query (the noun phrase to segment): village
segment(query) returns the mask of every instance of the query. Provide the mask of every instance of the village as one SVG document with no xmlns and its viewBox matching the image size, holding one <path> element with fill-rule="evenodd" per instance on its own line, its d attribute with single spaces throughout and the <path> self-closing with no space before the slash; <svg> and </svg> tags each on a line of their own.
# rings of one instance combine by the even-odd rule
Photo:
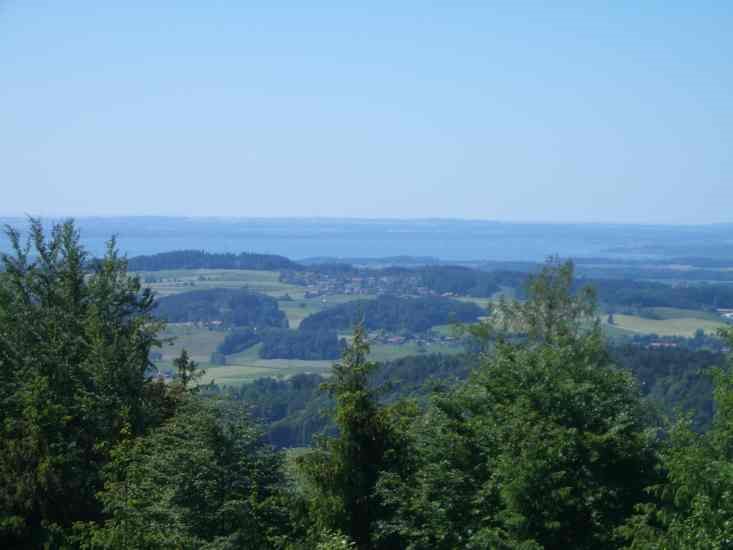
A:
<svg viewBox="0 0 733 550">
<path fill-rule="evenodd" d="M 389 294 L 397 296 L 434 296 L 438 294 L 427 287 L 422 285 L 418 276 L 404 273 L 374 275 L 366 272 L 355 275 L 353 271 L 341 273 L 325 273 L 314 271 L 283 271 L 280 276 L 280 282 L 306 287 L 305 298 L 314 298 L 332 295 L 376 295 Z M 451 292 L 444 296 L 454 296 Z"/>
</svg>

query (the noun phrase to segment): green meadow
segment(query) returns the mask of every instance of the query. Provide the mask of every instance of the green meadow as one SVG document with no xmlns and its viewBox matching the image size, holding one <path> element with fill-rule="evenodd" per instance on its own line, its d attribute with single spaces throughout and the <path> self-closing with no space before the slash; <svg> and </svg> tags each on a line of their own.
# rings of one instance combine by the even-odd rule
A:
<svg viewBox="0 0 733 550">
<path fill-rule="evenodd" d="M 608 327 L 608 322 L 603 320 L 607 327 L 633 334 L 656 334 L 660 336 L 678 336 L 689 337 L 693 336 L 697 330 L 701 329 L 710 334 L 714 333 L 720 328 L 727 325 L 721 320 L 714 320 L 692 316 L 695 312 L 690 312 L 690 317 L 672 317 L 664 319 L 651 319 L 638 316 L 618 314 L 614 314 L 614 325 Z"/>
</svg>

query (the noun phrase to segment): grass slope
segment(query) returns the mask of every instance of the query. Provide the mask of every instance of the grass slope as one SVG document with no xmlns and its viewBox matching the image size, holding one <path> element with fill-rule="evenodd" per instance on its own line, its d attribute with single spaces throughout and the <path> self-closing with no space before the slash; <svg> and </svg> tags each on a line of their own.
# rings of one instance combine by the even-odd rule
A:
<svg viewBox="0 0 733 550">
<path fill-rule="evenodd" d="M 713 333 L 719 328 L 726 326 L 724 322 L 692 317 L 682 318 L 673 318 L 657 320 L 628 315 L 615 314 L 613 328 L 639 334 L 656 334 L 660 336 L 677 336 L 692 337 L 698 329 L 702 329 L 707 333 Z"/>
</svg>

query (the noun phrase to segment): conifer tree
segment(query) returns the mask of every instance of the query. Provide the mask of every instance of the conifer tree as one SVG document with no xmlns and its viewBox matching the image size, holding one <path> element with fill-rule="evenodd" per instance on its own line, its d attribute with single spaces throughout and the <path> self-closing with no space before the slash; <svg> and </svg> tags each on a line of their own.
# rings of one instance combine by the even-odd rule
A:
<svg viewBox="0 0 733 550">
<path fill-rule="evenodd" d="M 372 535 L 384 509 L 374 492 L 381 471 L 397 468 L 404 455 L 399 451 L 400 439 L 395 437 L 393 426 L 395 411 L 379 404 L 379 390 L 370 386 L 370 380 L 378 365 L 368 359 L 369 349 L 366 333 L 362 324 L 355 328 L 352 342 L 344 352 L 342 360 L 333 366 L 332 375 L 323 387 L 336 402 L 332 413 L 338 432 L 338 437 L 319 439 L 314 450 L 300 458 L 299 467 L 310 487 L 309 506 L 316 533 L 334 531 L 340 531 L 352 539 L 358 548 L 389 547 L 385 544 L 376 544 Z"/>
<path fill-rule="evenodd" d="M 141 434 L 161 420 L 161 385 L 151 381 L 149 355 L 162 325 L 152 317 L 153 295 L 141 287 L 139 279 L 128 275 L 125 260 L 119 257 L 112 239 L 103 258 L 93 262 L 81 245 L 78 231 L 70 220 L 53 226 L 48 235 L 38 220 L 31 220 L 26 242 L 15 228 L 5 229 L 13 252 L 3 257 L 4 270 L 0 275 L 0 548 L 52 546 L 75 521 L 97 519 L 102 512 L 95 496 L 101 485 L 101 470 L 113 447 L 124 438 Z"/>
<path fill-rule="evenodd" d="M 379 481 L 378 494 L 397 511 L 379 526 L 382 531 L 400 536 L 408 549 L 498 548 L 514 549 L 614 548 L 620 545 L 614 530 L 630 516 L 635 504 L 645 499 L 644 486 L 654 478 L 655 455 L 652 434 L 646 432 L 644 410 L 630 376 L 614 368 L 608 357 L 593 308 L 591 292 L 572 293 L 572 265 L 551 263 L 530 285 L 527 302 L 501 304 L 496 325 L 486 332 L 499 336 L 493 351 L 485 352 L 481 364 L 466 384 L 448 393 L 436 396 L 427 412 L 414 423 L 416 466 L 406 477 L 386 472 Z M 511 334 L 502 337 L 501 328 L 511 328 Z"/>
</svg>

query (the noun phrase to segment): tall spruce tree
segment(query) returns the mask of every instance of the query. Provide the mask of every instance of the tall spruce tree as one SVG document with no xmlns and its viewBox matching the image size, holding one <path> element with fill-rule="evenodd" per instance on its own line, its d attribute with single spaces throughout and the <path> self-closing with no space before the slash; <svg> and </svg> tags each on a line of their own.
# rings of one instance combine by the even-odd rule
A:
<svg viewBox="0 0 733 550">
<path fill-rule="evenodd" d="M 298 464 L 310 490 L 308 504 L 316 538 L 322 533 L 337 531 L 345 534 L 361 549 L 389 547 L 394 542 L 387 540 L 378 543 L 373 538 L 373 533 L 385 510 L 375 494 L 375 488 L 381 472 L 399 469 L 404 456 L 402 451 L 403 441 L 394 429 L 395 420 L 400 417 L 394 408 L 381 406 L 378 399 L 379 389 L 373 388 L 369 381 L 379 365 L 368 360 L 369 348 L 364 327 L 359 324 L 355 329 L 352 342 L 344 352 L 342 360 L 333 366 L 332 375 L 322 388 L 334 399 L 333 419 L 338 430 L 338 437 L 318 439 L 314 450 L 301 457 Z"/>
<path fill-rule="evenodd" d="M 26 242 L 15 228 L 6 229 L 13 252 L 3 257 L 4 272 L 0 273 L 0 546 L 6 548 L 52 546 L 75 521 L 98 519 L 102 511 L 95 497 L 101 486 L 100 472 L 113 447 L 125 437 L 142 433 L 161 418 L 162 385 L 149 381 L 149 354 L 161 325 L 152 316 L 153 298 L 150 292 L 141 288 L 138 278 L 127 276 L 125 260 L 119 257 L 112 240 L 103 259 L 92 262 L 79 241 L 79 235 L 72 221 L 54 225 L 48 237 L 39 221 L 31 220 Z"/>
</svg>

